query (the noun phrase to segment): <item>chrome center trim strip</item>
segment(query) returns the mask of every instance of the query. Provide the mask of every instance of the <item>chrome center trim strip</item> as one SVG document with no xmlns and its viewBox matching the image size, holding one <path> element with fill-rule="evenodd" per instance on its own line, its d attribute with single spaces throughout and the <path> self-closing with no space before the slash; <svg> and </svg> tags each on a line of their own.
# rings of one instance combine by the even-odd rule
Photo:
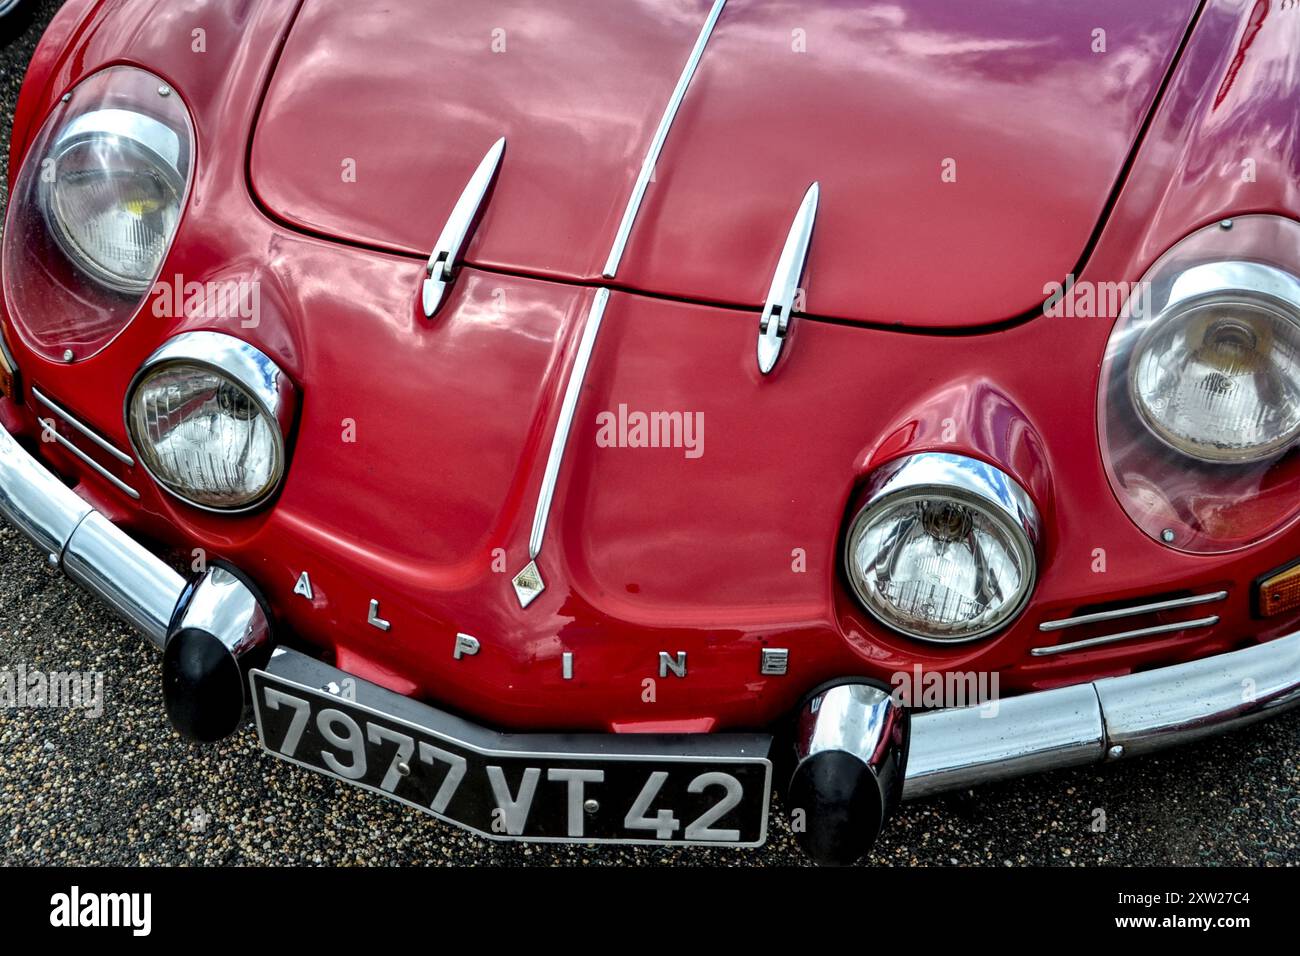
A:
<svg viewBox="0 0 1300 956">
<path fill-rule="evenodd" d="M 716 0 L 668 102 L 642 164 L 603 271 L 603 277 L 611 279 L 615 277 L 646 191 L 663 146 L 718 19 L 727 0 Z"/>
<path fill-rule="evenodd" d="M 1211 616 L 1184 622 L 1174 622 L 1126 631 L 1063 644 L 1038 647 L 1031 649 L 1031 656 L 1040 657 L 1080 650 L 1122 641 L 1214 626 L 1220 621 L 1219 616 Z"/>
<path fill-rule="evenodd" d="M 134 467 L 135 462 L 131 457 L 118 449 L 81 422 L 65 409 L 44 394 L 33 385 L 32 390 L 33 396 L 61 419 L 103 450 L 127 466 Z"/>
<path fill-rule="evenodd" d="M 1045 632 L 1161 611 L 1188 607 L 1225 600 L 1229 594 L 1226 590 L 1183 598 L 1162 601 L 1082 615 L 1070 618 L 1044 622 L 1039 625 L 1039 630 Z"/>
<path fill-rule="evenodd" d="M 608 289 L 602 288 L 597 291 L 587 318 L 567 385 L 540 489 L 529 541 L 529 559 L 536 559 L 540 553 L 559 473 L 581 390 L 610 293 Z"/>
</svg>

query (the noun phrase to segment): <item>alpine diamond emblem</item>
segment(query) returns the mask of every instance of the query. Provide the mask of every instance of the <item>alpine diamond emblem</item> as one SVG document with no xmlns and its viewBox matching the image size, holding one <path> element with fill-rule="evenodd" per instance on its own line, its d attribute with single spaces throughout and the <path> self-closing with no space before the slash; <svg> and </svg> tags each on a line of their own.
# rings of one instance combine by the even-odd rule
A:
<svg viewBox="0 0 1300 956">
<path fill-rule="evenodd" d="M 531 561 L 513 578 L 512 583 L 522 607 L 526 608 L 546 587 L 535 561 Z"/>
</svg>

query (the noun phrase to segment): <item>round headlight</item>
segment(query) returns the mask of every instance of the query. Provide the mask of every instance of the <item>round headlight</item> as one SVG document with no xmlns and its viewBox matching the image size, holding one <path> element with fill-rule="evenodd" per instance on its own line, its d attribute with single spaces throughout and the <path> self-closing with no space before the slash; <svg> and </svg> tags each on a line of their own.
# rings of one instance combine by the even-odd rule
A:
<svg viewBox="0 0 1300 956">
<path fill-rule="evenodd" d="M 1010 477 L 992 466 L 955 454 L 919 454 L 886 465 L 871 478 L 867 503 L 854 519 L 847 536 L 845 564 L 850 583 L 865 608 L 886 625 L 911 637 L 940 642 L 973 640 L 999 630 L 1026 605 L 1036 577 L 1035 547 L 1039 532 L 1038 513 L 1027 493 Z"/>
<path fill-rule="evenodd" d="M 1174 283 L 1169 302 L 1139 339 L 1130 368 L 1130 395 L 1145 424 L 1157 438 L 1182 453 L 1207 462 L 1251 462 L 1270 457 L 1300 436 L 1300 281 L 1278 269 L 1254 262 L 1222 262 L 1199 265 L 1182 273 Z"/>
<path fill-rule="evenodd" d="M 48 161 L 50 174 L 41 178 L 42 208 L 50 223 L 50 231 L 69 260 L 101 284 L 124 293 L 142 293 L 148 289 L 159 271 L 179 219 L 186 186 L 186 165 L 182 164 L 182 140 L 172 128 L 145 114 L 123 109 L 100 109 L 74 118 L 55 138 Z"/>
<path fill-rule="evenodd" d="M 200 332 L 181 335 L 167 343 L 146 362 L 130 388 L 127 403 L 128 433 L 143 465 L 163 488 L 188 503 L 204 509 L 226 511 L 248 510 L 267 499 L 277 489 L 285 470 L 285 438 L 291 418 L 289 381 L 267 356 L 248 344 L 220 333 Z"/>
<path fill-rule="evenodd" d="M 10 320 L 27 345 L 54 362 L 82 361 L 102 350 L 137 316 L 161 269 L 180 226 L 195 165 L 196 145 L 192 120 L 179 92 L 157 75 L 132 66 L 114 65 L 91 74 L 58 98 L 26 150 L 21 165 L 14 170 L 3 238 L 1 278 Z"/>
</svg>

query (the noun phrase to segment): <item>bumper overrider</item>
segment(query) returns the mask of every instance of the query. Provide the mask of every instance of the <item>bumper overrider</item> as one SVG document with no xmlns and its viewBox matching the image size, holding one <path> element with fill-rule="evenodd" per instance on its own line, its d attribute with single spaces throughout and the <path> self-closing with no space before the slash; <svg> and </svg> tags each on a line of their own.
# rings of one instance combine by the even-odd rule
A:
<svg viewBox="0 0 1300 956">
<path fill-rule="evenodd" d="M 101 600 L 163 652 L 164 700 L 173 725 L 188 738 L 210 743 L 236 731 L 254 702 L 261 744 L 279 755 L 384 793 L 491 838 L 759 845 L 766 839 L 767 803 L 774 765 L 781 771 L 792 828 L 801 843 L 819 862 L 851 862 L 868 850 L 898 801 L 1037 772 L 1134 756 L 1240 727 L 1300 703 L 1300 633 L 1201 660 L 1014 697 L 990 706 L 909 712 L 884 688 L 854 677 L 813 690 L 788 727 L 747 734 L 501 734 L 365 681 L 278 643 L 268 611 L 254 584 L 235 568 L 213 565 L 194 582 L 186 579 L 82 500 L 0 427 L 0 513 L 48 555 L 47 561 Z M 712 810 L 684 827 L 654 817 L 651 802 L 672 790 L 671 773 L 688 766 L 682 789 L 720 788 Z M 397 741 L 394 759 L 363 771 L 343 757 L 321 766 L 303 757 L 319 741 L 348 752 L 350 728 L 364 725 L 371 742 Z M 761 811 L 739 826 L 727 825 L 733 780 L 761 793 Z M 646 820 L 644 841 L 601 822 L 601 800 L 620 818 Z M 540 779 L 563 797 L 530 820 L 530 809 Z M 793 738 L 793 752 L 773 744 Z M 318 719 L 305 728 L 309 708 Z"/>
</svg>

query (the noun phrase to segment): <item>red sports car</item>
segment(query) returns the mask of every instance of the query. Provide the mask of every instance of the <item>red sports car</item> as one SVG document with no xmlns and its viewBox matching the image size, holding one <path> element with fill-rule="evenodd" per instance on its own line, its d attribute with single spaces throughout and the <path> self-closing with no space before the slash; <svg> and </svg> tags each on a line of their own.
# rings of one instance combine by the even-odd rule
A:
<svg viewBox="0 0 1300 956">
<path fill-rule="evenodd" d="M 348 0 L 70 0 L 54 18 L 32 60 L 14 119 L 0 317 L 0 513 L 160 649 L 167 716 L 185 736 L 215 742 L 252 715 L 267 750 L 495 838 L 759 846 L 773 802 L 816 860 L 845 863 L 866 852 L 898 800 L 1050 768 L 1137 756 L 1277 713 L 1300 700 L 1300 11 L 1295 0 L 993 1 L 521 0 L 359 3 Z"/>
</svg>

